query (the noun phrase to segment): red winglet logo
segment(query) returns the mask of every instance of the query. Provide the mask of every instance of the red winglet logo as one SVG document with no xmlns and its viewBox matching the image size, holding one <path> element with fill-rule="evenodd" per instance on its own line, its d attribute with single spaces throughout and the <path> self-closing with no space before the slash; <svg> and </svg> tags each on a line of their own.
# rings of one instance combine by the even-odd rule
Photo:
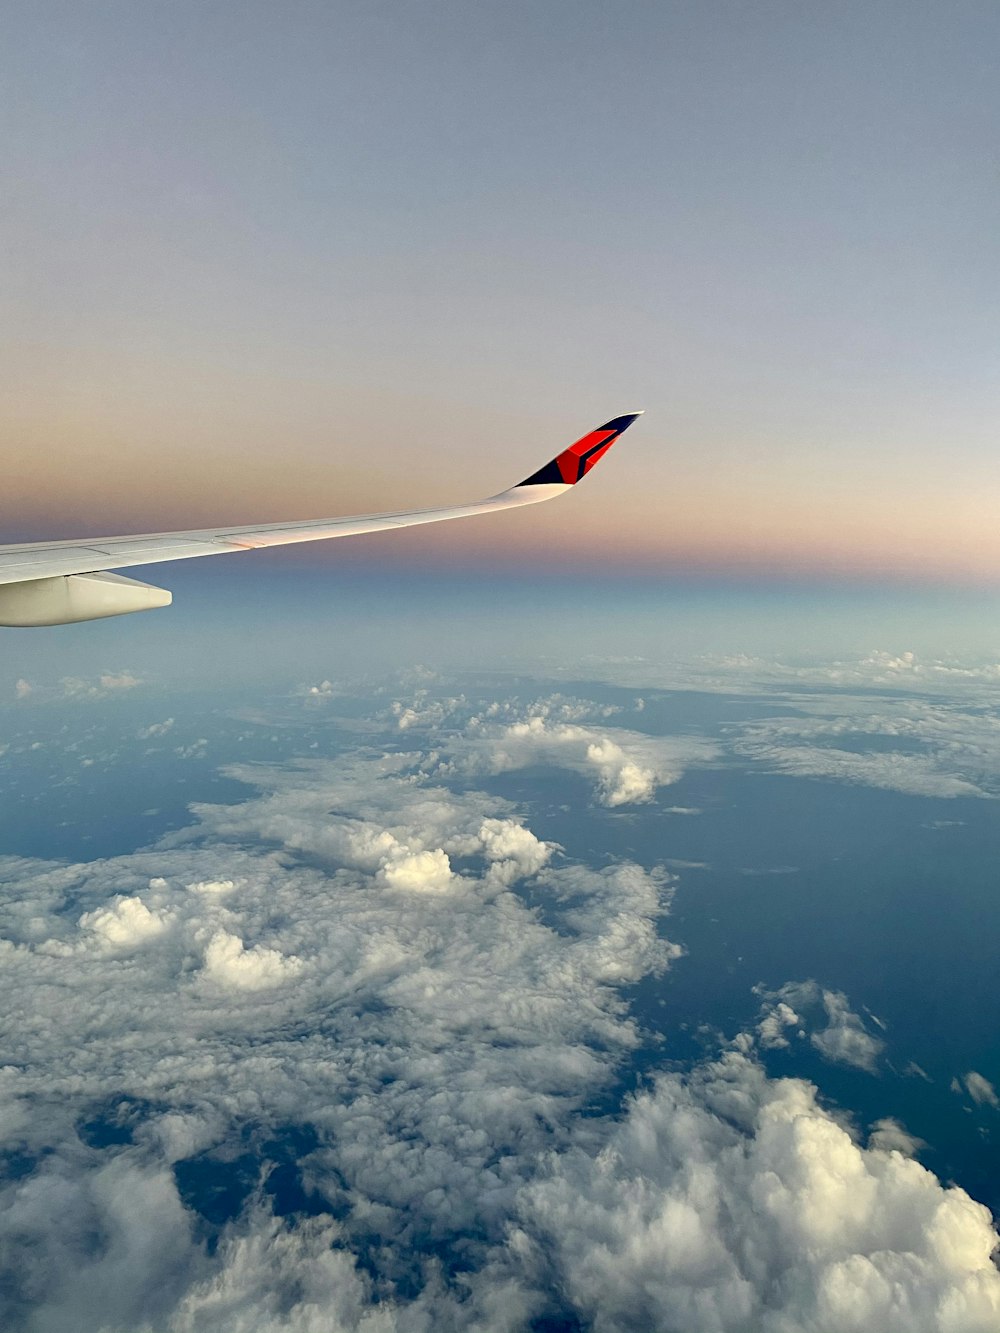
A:
<svg viewBox="0 0 1000 1333">
<path fill-rule="evenodd" d="M 521 486 L 549 484 L 574 485 L 584 477 L 608 450 L 618 437 L 641 413 L 634 413 L 616 418 L 584 436 L 523 482 Z"/>
<path fill-rule="evenodd" d="M 589 433 L 558 456 L 556 462 L 563 480 L 568 484 L 574 484 L 582 478 L 607 450 L 615 437 L 616 432 L 603 429 Z"/>
</svg>

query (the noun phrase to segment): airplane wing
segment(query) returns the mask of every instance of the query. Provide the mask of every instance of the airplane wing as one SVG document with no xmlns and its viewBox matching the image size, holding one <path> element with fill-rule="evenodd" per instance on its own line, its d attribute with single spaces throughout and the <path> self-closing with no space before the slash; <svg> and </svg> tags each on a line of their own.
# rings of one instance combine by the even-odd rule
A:
<svg viewBox="0 0 1000 1333">
<path fill-rule="evenodd" d="M 583 478 L 641 413 L 622 415 L 593 430 L 517 485 L 487 499 L 454 507 L 226 528 L 0 546 L 0 626 L 52 625 L 101 618 L 170 604 L 170 592 L 110 572 L 121 568 L 346 536 L 448 520 L 535 503 L 560 496 Z"/>
</svg>

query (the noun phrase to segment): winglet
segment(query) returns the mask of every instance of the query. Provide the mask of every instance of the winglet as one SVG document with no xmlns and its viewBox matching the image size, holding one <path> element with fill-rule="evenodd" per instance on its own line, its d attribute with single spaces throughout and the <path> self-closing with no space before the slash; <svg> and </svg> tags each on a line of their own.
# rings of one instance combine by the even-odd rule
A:
<svg viewBox="0 0 1000 1333">
<path fill-rule="evenodd" d="M 522 487 L 537 485 L 576 485 L 610 448 L 619 436 L 641 415 L 641 411 L 616 417 L 583 437 L 518 485 Z"/>
</svg>

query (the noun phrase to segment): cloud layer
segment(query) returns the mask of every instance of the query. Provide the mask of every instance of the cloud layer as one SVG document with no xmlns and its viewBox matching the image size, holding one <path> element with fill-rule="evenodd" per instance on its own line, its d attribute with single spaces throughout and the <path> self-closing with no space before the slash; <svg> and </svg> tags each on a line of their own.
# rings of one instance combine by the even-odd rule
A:
<svg viewBox="0 0 1000 1333">
<path fill-rule="evenodd" d="M 391 709 L 399 730 L 434 729 L 437 745 L 434 770 L 443 775 L 458 774 L 472 775 L 495 774 L 543 766 L 573 771 L 593 780 L 598 801 L 607 808 L 650 803 L 660 787 L 677 782 L 691 765 L 708 763 L 718 755 L 718 746 L 707 738 L 695 736 L 659 736 L 608 726 L 606 721 L 617 709 L 559 695 L 528 702 L 507 699 L 476 710 L 463 697 L 433 699 L 426 688 L 418 690 L 410 701 L 397 700 Z"/>
<path fill-rule="evenodd" d="M 0 956 L 7 1062 L 0 1072 L 0 1230 L 6 1327 L 38 1333 L 146 1333 L 519 1330 L 544 1317 L 576 1319 L 602 1333 L 645 1327 L 656 1333 L 848 1333 L 863 1329 L 984 1333 L 1000 1318 L 1000 1279 L 989 1258 L 996 1239 L 987 1211 L 909 1158 L 917 1143 L 898 1123 L 882 1120 L 865 1146 L 821 1107 L 810 1084 L 767 1078 L 755 1051 L 804 1036 L 828 1059 L 875 1070 L 884 1048 L 839 992 L 801 981 L 764 994 L 757 1030 L 685 1076 L 664 1073 L 623 1103 L 618 1078 L 645 1039 L 623 989 L 666 969 L 682 952 L 662 934 L 673 881 L 663 869 L 621 861 L 592 866 L 536 836 L 512 804 L 469 785 L 475 775 L 541 762 L 589 777 L 600 804 L 646 801 L 686 763 L 710 759 L 712 747 L 612 729 L 571 702 L 437 710 L 419 699 L 388 716 L 386 737 L 403 737 L 405 753 L 361 744 L 339 759 L 228 768 L 251 789 L 239 803 L 197 806 L 196 822 L 146 851 L 74 866 L 11 858 L 1 863 Z M 967 1091 L 986 1100 L 988 1084 L 969 1073 Z"/>
</svg>

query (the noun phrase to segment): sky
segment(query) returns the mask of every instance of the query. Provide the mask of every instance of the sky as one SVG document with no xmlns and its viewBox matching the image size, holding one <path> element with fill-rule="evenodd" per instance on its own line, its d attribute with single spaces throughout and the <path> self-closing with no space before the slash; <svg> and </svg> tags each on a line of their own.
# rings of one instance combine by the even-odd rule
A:
<svg viewBox="0 0 1000 1333">
<path fill-rule="evenodd" d="M 3 350 L 0 523 L 7 541 L 339 514 L 470 499 L 502 489 L 607 417 L 642 407 L 648 412 L 588 484 L 560 506 L 365 542 L 352 563 L 382 568 L 611 571 L 626 577 L 995 584 L 1000 577 L 997 326 L 1000 285 L 997 46 L 1000 16 L 994 4 L 589 3 L 260 4 L 15 3 L 7 7 L 3 51 Z M 343 561 L 341 546 L 255 558 L 278 573 Z"/>
</svg>

